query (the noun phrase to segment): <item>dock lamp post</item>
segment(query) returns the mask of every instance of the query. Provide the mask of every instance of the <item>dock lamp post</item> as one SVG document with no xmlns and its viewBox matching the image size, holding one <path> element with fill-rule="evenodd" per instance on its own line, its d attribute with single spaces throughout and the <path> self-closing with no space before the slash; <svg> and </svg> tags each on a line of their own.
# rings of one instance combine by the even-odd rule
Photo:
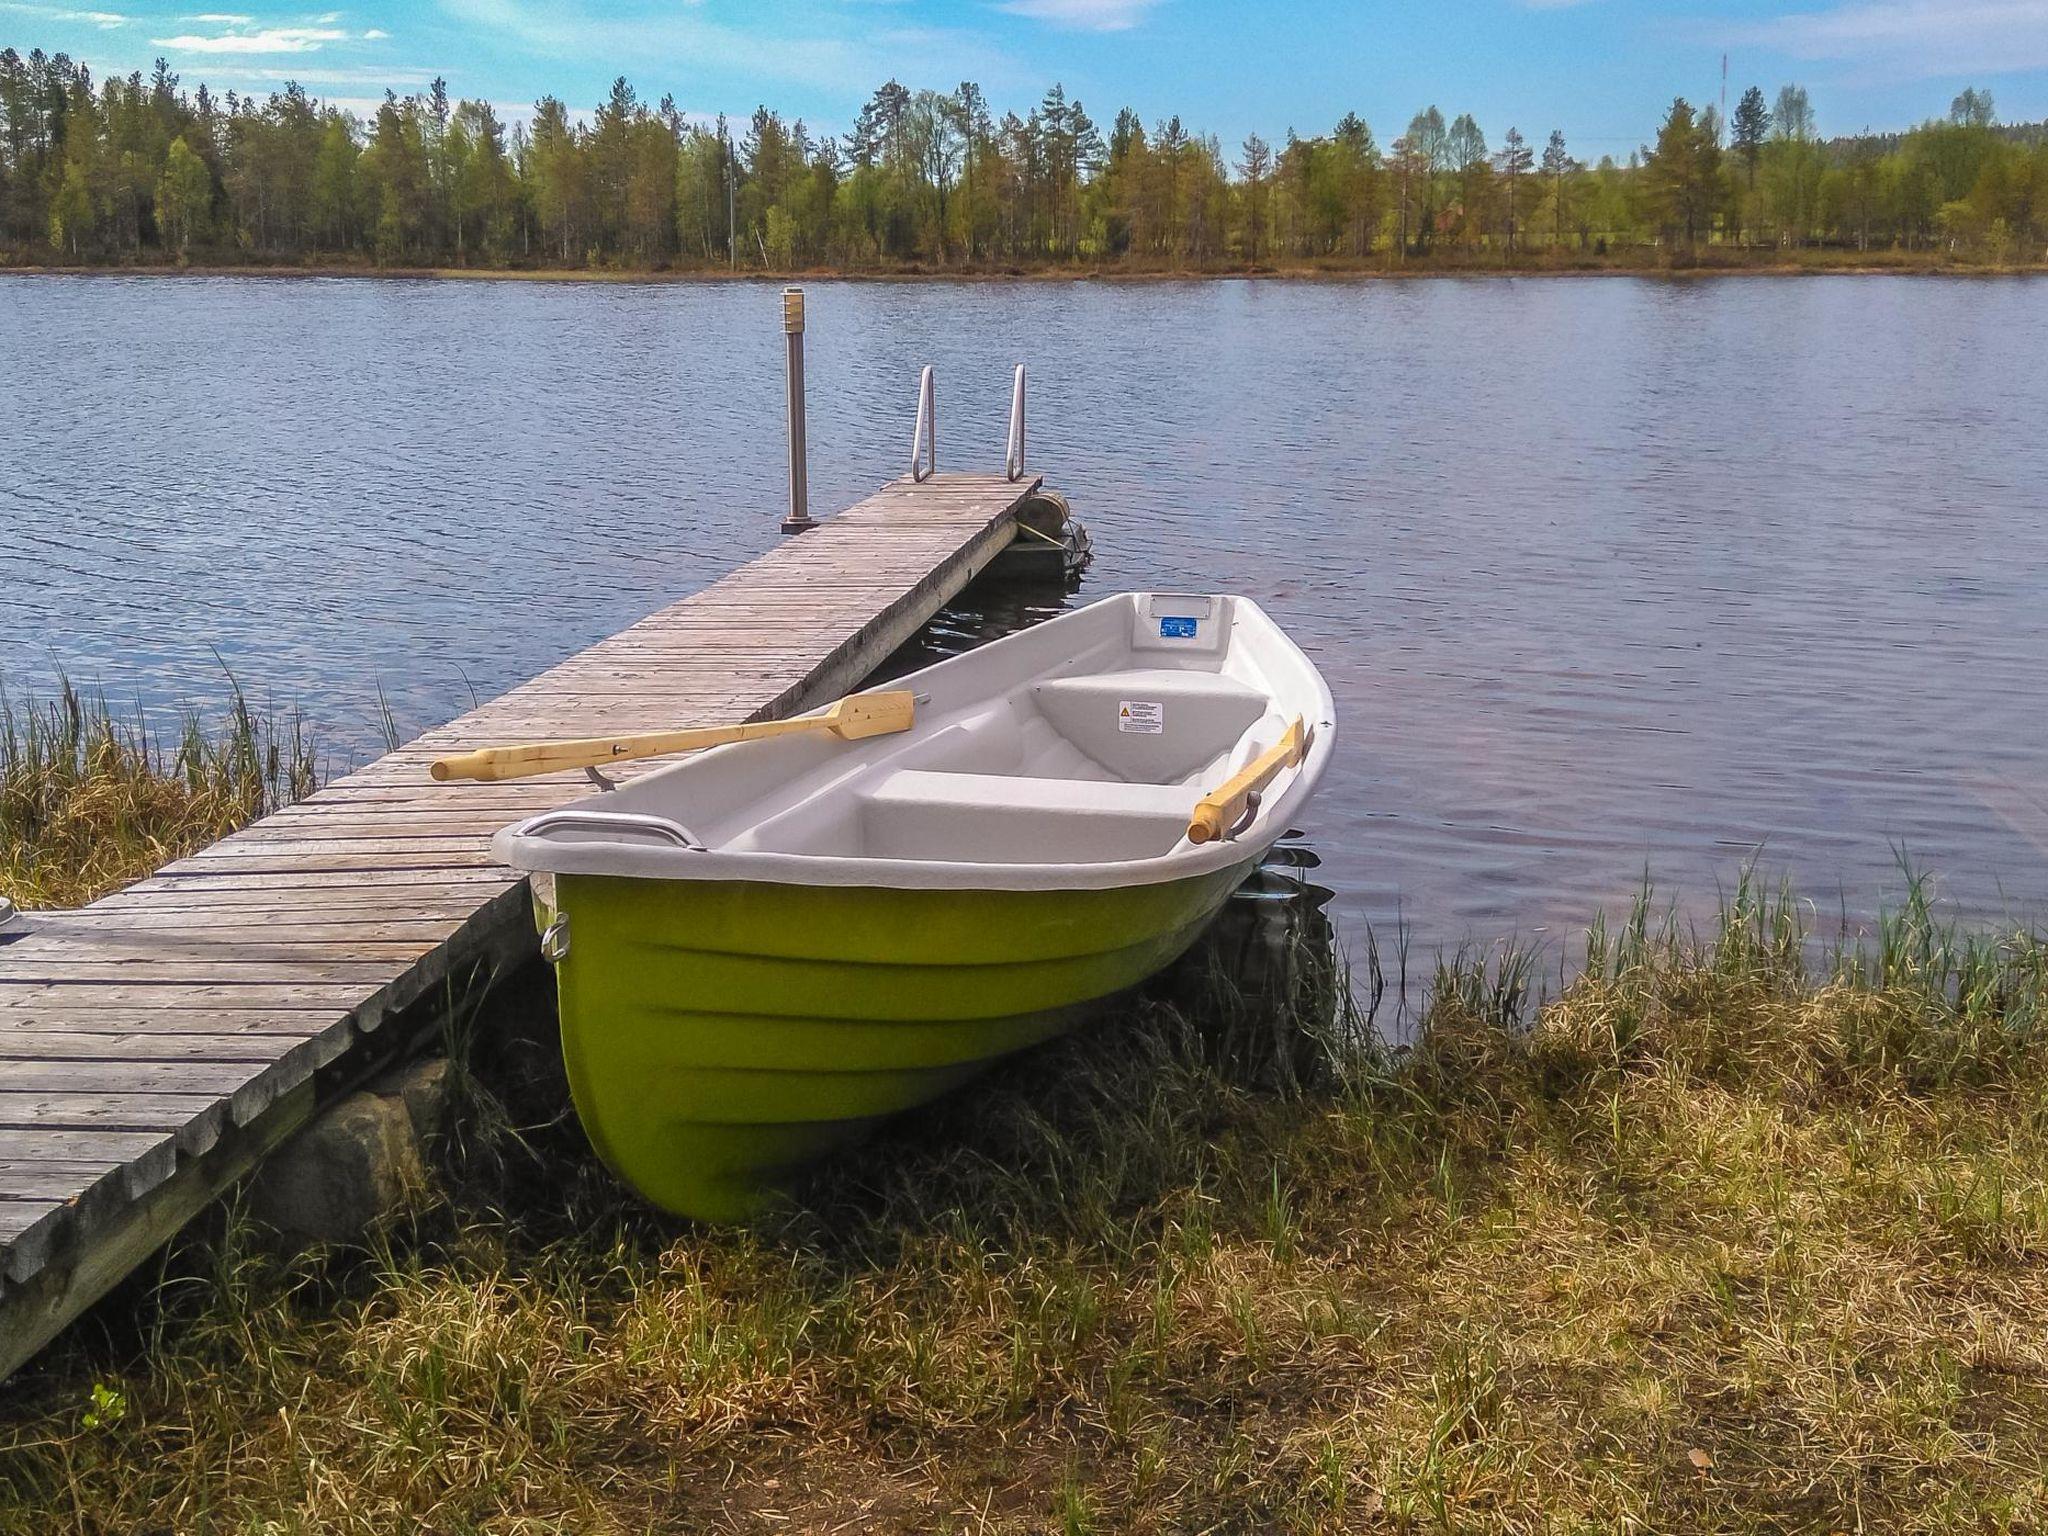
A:
<svg viewBox="0 0 2048 1536">
<path fill-rule="evenodd" d="M 783 327 L 786 339 L 789 476 L 789 509 L 781 528 L 785 534 L 800 533 L 815 525 L 808 511 L 804 360 L 804 295 L 800 286 L 783 289 Z"/>
</svg>

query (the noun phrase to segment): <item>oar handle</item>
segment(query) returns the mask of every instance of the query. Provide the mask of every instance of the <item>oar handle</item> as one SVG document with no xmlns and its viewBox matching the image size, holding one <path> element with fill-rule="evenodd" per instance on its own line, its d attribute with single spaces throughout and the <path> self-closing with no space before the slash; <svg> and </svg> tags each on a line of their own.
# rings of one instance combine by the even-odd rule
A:
<svg viewBox="0 0 2048 1536">
<path fill-rule="evenodd" d="M 785 720 L 747 722 L 729 725 L 481 748 L 436 759 L 429 768 L 437 782 L 460 778 L 494 781 L 610 764 L 640 758 L 704 749 L 729 743 L 809 732 L 831 732 L 849 740 L 910 729 L 914 714 L 913 696 L 906 691 L 851 695 L 821 713 Z"/>
<path fill-rule="evenodd" d="M 1282 769 L 1298 764 L 1307 753 L 1308 739 L 1304 718 L 1298 715 L 1272 747 L 1246 766 L 1223 785 L 1202 797 L 1194 807 L 1187 833 L 1190 843 L 1201 844 L 1225 838 L 1242 815 L 1249 797 L 1263 789 Z"/>
<path fill-rule="evenodd" d="M 698 749 L 792 731 L 828 729 L 823 720 L 807 719 L 799 721 L 757 722 L 742 725 L 487 747 L 434 760 L 429 770 L 436 781 L 460 778 L 493 781 L 607 764 Z"/>
</svg>

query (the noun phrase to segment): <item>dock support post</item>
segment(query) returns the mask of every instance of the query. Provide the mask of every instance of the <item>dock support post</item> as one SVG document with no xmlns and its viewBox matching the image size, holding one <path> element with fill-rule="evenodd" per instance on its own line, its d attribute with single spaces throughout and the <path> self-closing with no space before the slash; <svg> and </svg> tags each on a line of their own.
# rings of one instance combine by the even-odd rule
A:
<svg viewBox="0 0 2048 1536">
<path fill-rule="evenodd" d="M 789 462 L 789 511 L 782 524 L 783 533 L 799 533 L 815 525 L 808 512 L 807 456 L 803 338 L 804 326 L 804 297 L 801 287 L 788 287 L 783 292 L 783 327 L 786 335 Z"/>
</svg>

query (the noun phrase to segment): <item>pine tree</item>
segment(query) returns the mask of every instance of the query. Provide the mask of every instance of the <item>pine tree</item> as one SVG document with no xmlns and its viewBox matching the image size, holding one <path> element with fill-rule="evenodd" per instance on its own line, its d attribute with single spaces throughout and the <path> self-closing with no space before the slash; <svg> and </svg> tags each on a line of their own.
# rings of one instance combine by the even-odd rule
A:
<svg viewBox="0 0 2048 1536">
<path fill-rule="evenodd" d="M 1382 171 L 1380 155 L 1369 125 L 1354 112 L 1349 112 L 1339 121 L 1328 147 L 1332 164 L 1331 177 L 1346 246 L 1350 254 L 1360 258 L 1370 253 L 1381 214 Z"/>
<path fill-rule="evenodd" d="M 540 231 L 552 249 L 559 250 L 562 261 L 568 263 L 580 230 L 585 188 L 577 133 L 560 98 L 545 95 L 536 103 L 527 158 L 527 178 Z"/>
<path fill-rule="evenodd" d="M 1265 229 L 1266 183 L 1272 167 L 1272 154 L 1268 144 L 1255 133 L 1246 138 L 1242 146 L 1239 166 L 1244 210 L 1243 229 L 1245 258 L 1253 262 L 1260 260 Z"/>
<path fill-rule="evenodd" d="M 1472 116 L 1420 111 L 1383 160 L 1367 124 L 1349 112 L 1323 137 L 1245 138 L 1236 167 L 1226 166 L 1218 143 L 1169 115 L 1148 132 L 1127 108 L 1105 136 L 1057 83 L 1029 114 L 997 118 L 974 83 L 940 94 L 886 81 L 842 140 L 822 140 L 763 105 L 747 127 L 743 165 L 727 133 L 693 126 L 670 95 L 651 110 L 620 77 L 583 131 L 553 97 L 509 137 L 486 102 L 453 101 L 445 83 L 385 100 L 367 123 L 289 83 L 264 99 L 196 86 L 188 98 L 167 64 L 100 82 L 68 56 L 0 50 L 0 244 L 11 258 L 56 246 L 70 259 L 111 259 L 155 243 L 179 255 L 212 238 L 264 257 L 374 249 L 382 260 L 538 257 L 565 263 L 751 260 L 840 263 L 1128 260 L 1164 264 L 1271 260 L 1275 254 L 1369 259 L 1384 226 L 1402 260 L 1451 231 L 1475 246 L 1502 237 L 1510 257 L 1526 250 L 1543 195 L 1552 199 L 1551 241 L 1643 243 L 1690 251 L 1734 208 L 1742 237 L 1773 220 L 1785 239 L 1918 247 L 1942 235 L 1956 248 L 2034 260 L 2048 241 L 2048 152 L 2032 128 L 1999 128 L 1989 92 L 1962 90 L 1944 116 L 1903 134 L 1821 143 L 1806 91 L 1745 89 L 1729 125 L 1729 177 L 1713 111 L 1667 114 L 1653 148 L 1588 170 L 1553 131 L 1539 158 L 1515 128 L 1492 157 Z"/>
<path fill-rule="evenodd" d="M 1553 201 L 1553 247 L 1561 245 L 1564 213 L 1564 178 L 1573 165 L 1561 129 L 1552 129 L 1542 157 L 1541 170 L 1551 181 Z"/>
<path fill-rule="evenodd" d="M 512 168 L 506 154 L 503 128 L 489 102 L 464 101 L 455 109 L 449 130 L 453 181 L 449 191 L 449 211 L 456 236 L 458 259 L 465 255 L 470 241 L 487 251 L 500 250 L 510 234 L 514 208 Z"/>
<path fill-rule="evenodd" d="M 467 140 L 451 141 L 452 107 L 445 79 L 437 76 L 431 83 L 421 108 L 416 115 L 424 163 L 425 179 L 421 217 L 423 240 L 434 249 L 445 247 L 453 184 L 460 172 L 459 160 L 467 153 Z M 456 230 L 455 241 L 458 257 L 462 250 L 462 233 Z"/>
<path fill-rule="evenodd" d="M 634 126 L 644 113 L 633 89 L 624 76 L 615 78 L 606 100 L 597 107 L 591 130 L 583 144 L 588 169 L 594 228 L 592 232 L 601 247 L 614 247 L 624 240 L 627 227 L 626 203 L 632 167 Z"/>
<path fill-rule="evenodd" d="M 1753 190 L 1758 160 L 1773 120 L 1760 88 L 1752 84 L 1744 92 L 1733 115 L 1732 147 L 1743 160 L 1750 185 Z"/>
<path fill-rule="evenodd" d="M 1752 84 L 1744 91 L 1733 114 L 1731 147 L 1744 167 L 1743 217 L 1738 221 L 1745 233 L 1751 224 L 1750 211 L 1754 206 L 1758 166 L 1773 119 L 1761 89 Z"/>
<path fill-rule="evenodd" d="M 1520 179 L 1533 168 L 1534 155 L 1517 128 L 1510 126 L 1505 136 L 1502 149 L 1496 159 L 1497 166 L 1506 184 L 1507 194 L 1507 230 L 1508 250 L 1511 256 L 1517 249 L 1517 195 Z"/>
<path fill-rule="evenodd" d="M 630 129 L 624 205 L 624 236 L 641 262 L 650 263 L 665 260 L 672 247 L 672 234 L 674 230 L 678 144 L 674 131 L 663 117 L 640 111 Z"/>
<path fill-rule="evenodd" d="M 375 241 L 379 257 L 386 260 L 409 257 L 421 251 L 433 205 L 431 178 L 418 97 L 401 99 L 389 92 L 378 111 L 370 145 L 362 157 L 361 170 L 365 189 L 376 214 Z"/>
<path fill-rule="evenodd" d="M 953 95 L 953 108 L 963 139 L 961 209 L 960 221 L 967 260 L 971 263 L 979 260 L 985 239 L 992 230 L 993 220 L 987 216 L 994 178 L 990 175 L 992 120 L 983 91 L 974 82 L 962 81 Z"/>
<path fill-rule="evenodd" d="M 1646 156 L 1642 171 L 1646 197 L 1658 218 L 1666 243 L 1689 253 L 1710 227 L 1720 175 L 1720 151 L 1711 119 L 1701 120 L 1683 97 L 1676 98 L 1659 132 L 1656 147 Z"/>
</svg>

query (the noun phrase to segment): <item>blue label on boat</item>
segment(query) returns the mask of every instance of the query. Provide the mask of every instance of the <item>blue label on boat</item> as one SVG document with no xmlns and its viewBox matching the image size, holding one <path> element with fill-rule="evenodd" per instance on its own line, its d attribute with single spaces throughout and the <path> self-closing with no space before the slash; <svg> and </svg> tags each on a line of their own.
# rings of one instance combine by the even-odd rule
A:
<svg viewBox="0 0 2048 1536">
<path fill-rule="evenodd" d="M 1159 624 L 1159 633 L 1162 638 L 1191 639 L 1197 635 L 1198 619 L 1191 617 L 1161 617 Z"/>
</svg>

